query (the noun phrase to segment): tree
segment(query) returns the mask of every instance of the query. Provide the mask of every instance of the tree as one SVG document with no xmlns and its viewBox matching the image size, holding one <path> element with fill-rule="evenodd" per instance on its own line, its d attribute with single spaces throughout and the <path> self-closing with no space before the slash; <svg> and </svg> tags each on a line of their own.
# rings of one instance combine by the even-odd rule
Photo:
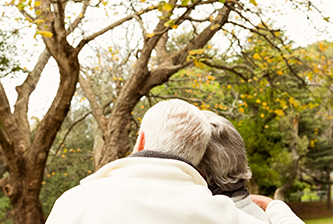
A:
<svg viewBox="0 0 333 224">
<path fill-rule="evenodd" d="M 209 40 L 222 29 L 227 30 L 229 24 L 234 24 L 240 28 L 253 31 L 260 30 L 270 31 L 269 27 L 259 27 L 253 24 L 247 16 L 247 12 L 261 20 L 256 1 L 242 1 L 236 0 L 228 1 L 178 0 L 160 1 L 114 1 L 110 3 L 103 1 L 90 1 L 86 0 L 76 1 L 37 1 L 13 0 L 6 4 L 9 7 L 15 7 L 23 16 L 22 20 L 29 20 L 28 25 L 37 27 L 36 36 L 38 40 L 40 35 L 46 47 L 33 70 L 28 75 L 23 84 L 17 87 L 18 96 L 13 114 L 1 82 L 0 84 L 0 118 L 2 125 L 0 129 L 0 141 L 3 158 L 10 176 L 3 178 L 0 182 L 1 187 L 10 200 L 13 207 L 14 223 L 43 223 L 45 219 L 40 201 L 38 197 L 43 179 L 45 166 L 51 146 L 69 110 L 71 101 L 75 92 L 80 72 L 79 54 L 88 43 L 109 31 L 128 23 L 133 22 L 141 28 L 142 36 L 137 35 L 139 44 L 132 56 L 136 58 L 136 63 L 133 71 L 123 81 L 119 80 L 115 100 L 110 104 L 111 110 L 110 115 L 104 115 L 103 105 L 98 103 L 94 94 L 89 99 L 93 115 L 103 135 L 104 144 L 100 152 L 95 155 L 96 170 L 110 161 L 123 157 L 130 150 L 129 137 L 131 126 L 131 112 L 143 96 L 148 96 L 151 89 L 165 82 L 176 72 L 192 63 L 199 64 L 197 59 L 187 57 L 189 52 L 203 48 Z M 47 113 L 40 121 L 32 139 L 27 115 L 29 98 L 35 88 L 44 67 L 51 56 L 55 59 L 59 68 L 60 82 L 57 93 Z M 181 46 L 174 52 L 170 52 L 166 45 L 168 38 L 179 27 L 193 30 L 193 35 L 188 43 Z M 88 8 L 92 10 L 97 7 L 105 8 L 106 19 L 110 24 L 98 28 L 97 23 L 93 24 L 95 29 L 83 25 L 89 21 L 84 20 Z M 153 56 L 157 57 L 158 65 L 153 68 L 149 67 Z M 70 11 L 71 7 L 76 8 L 81 5 L 80 13 Z M 234 21 L 240 19 L 246 26 Z M 201 14 L 204 11 L 208 12 L 202 18 Z M 153 18 L 154 23 L 149 23 L 149 18 Z M 110 16 L 109 12 L 115 13 Z M 233 34 L 232 29 L 228 32 Z M 80 25 L 80 30 L 76 29 Z"/>
<path fill-rule="evenodd" d="M 332 153 L 333 153 L 332 144 L 333 135 L 332 134 L 332 118 L 333 120 L 332 111 L 333 102 L 331 97 L 332 91 L 332 66 L 331 62 L 333 50 L 332 43 L 326 42 L 318 42 L 307 47 L 308 54 L 304 57 L 309 61 L 308 66 L 304 73 L 308 78 L 313 95 L 312 96 L 317 102 L 314 106 L 315 110 L 312 114 L 308 121 L 312 126 L 308 134 L 311 140 L 308 149 L 305 166 L 303 170 L 305 174 L 306 174 L 312 178 L 313 183 L 323 185 L 327 192 L 327 208 L 332 210 L 331 191 L 331 187 L 332 181 L 330 175 L 333 170 L 332 164 L 333 160 Z"/>
</svg>

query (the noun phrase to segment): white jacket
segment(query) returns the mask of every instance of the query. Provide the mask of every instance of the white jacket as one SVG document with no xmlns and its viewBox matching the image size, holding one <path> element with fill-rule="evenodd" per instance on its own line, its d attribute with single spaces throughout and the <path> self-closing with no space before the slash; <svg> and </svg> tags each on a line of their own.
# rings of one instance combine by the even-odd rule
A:
<svg viewBox="0 0 333 224">
<path fill-rule="evenodd" d="M 196 224 L 213 224 L 217 223 L 232 224 L 265 224 L 235 207 L 234 201 L 224 195 L 213 196 L 207 187 L 206 183 L 199 173 L 192 167 L 184 162 L 172 159 L 144 158 L 135 157 L 120 159 L 112 162 L 103 167 L 95 173 L 82 180 L 80 185 L 65 192 L 56 202 L 45 224 L 134 224 Z M 303 223 L 282 201 L 272 201 L 268 207 L 266 213 L 272 224 L 294 224 Z"/>
</svg>

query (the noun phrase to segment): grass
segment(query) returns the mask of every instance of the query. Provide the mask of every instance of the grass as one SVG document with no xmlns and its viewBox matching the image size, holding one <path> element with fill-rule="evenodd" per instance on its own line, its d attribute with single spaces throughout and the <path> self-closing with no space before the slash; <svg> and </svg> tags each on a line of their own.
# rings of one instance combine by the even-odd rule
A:
<svg viewBox="0 0 333 224">
<path fill-rule="evenodd" d="M 307 224 L 332 224 L 333 222 L 333 217 L 331 218 L 327 218 L 315 219 L 311 219 L 305 220 L 303 221 Z"/>
</svg>

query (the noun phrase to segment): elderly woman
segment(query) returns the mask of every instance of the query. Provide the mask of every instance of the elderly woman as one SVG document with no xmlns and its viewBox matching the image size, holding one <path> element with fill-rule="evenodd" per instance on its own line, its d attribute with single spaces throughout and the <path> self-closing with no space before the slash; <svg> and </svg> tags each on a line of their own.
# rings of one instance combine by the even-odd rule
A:
<svg viewBox="0 0 333 224">
<path fill-rule="evenodd" d="M 210 189 L 214 195 L 220 194 L 229 196 L 235 203 L 238 208 L 255 217 L 268 223 L 270 223 L 264 211 L 253 202 L 249 196 L 249 192 L 245 187 L 246 182 L 251 178 L 252 174 L 248 165 L 244 141 L 239 133 L 232 124 L 226 119 L 210 111 L 201 111 L 207 118 L 211 126 L 211 137 L 203 158 L 198 167 L 203 173 Z"/>
</svg>

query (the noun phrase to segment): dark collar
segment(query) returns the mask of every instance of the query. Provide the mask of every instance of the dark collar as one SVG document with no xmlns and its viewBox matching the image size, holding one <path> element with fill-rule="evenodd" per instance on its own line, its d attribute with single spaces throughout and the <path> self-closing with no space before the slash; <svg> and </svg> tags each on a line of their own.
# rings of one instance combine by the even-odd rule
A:
<svg viewBox="0 0 333 224">
<path fill-rule="evenodd" d="M 142 157 L 155 158 L 168 159 L 172 159 L 181 161 L 186 163 L 191 166 L 197 170 L 197 168 L 189 161 L 179 156 L 172 154 L 158 151 L 148 150 L 144 150 L 137 152 L 128 156 L 129 157 Z"/>
<path fill-rule="evenodd" d="M 211 186 L 208 186 L 211 191 L 213 195 L 225 195 L 229 197 L 232 197 L 243 196 L 244 199 L 246 197 L 250 194 L 245 186 L 246 182 L 244 180 L 240 180 L 240 181 L 230 186 L 230 190 L 222 190 L 219 186 L 215 184 Z"/>
</svg>

